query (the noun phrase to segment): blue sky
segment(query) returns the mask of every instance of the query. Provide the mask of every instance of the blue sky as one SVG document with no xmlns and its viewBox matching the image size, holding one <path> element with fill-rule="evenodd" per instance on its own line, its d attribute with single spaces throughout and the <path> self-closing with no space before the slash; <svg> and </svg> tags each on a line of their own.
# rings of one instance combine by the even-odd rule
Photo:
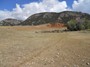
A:
<svg viewBox="0 0 90 67">
<path fill-rule="evenodd" d="M 0 10 L 5 10 L 3 9 L 11 10 L 16 7 L 16 3 L 20 4 L 20 5 L 32 2 L 37 2 L 39 0 L 0 0 Z"/>
<path fill-rule="evenodd" d="M 0 10 L 5 10 L 3 9 L 11 10 L 16 7 L 16 3 L 21 5 L 30 3 L 35 2 L 40 2 L 42 0 L 0 0 Z M 72 7 L 72 4 L 74 0 L 65 0 L 67 3 L 68 7 Z M 63 0 L 58 0 L 61 1 L 65 1 Z"/>
<path fill-rule="evenodd" d="M 90 4 L 90 0 L 0 0 L 0 20 L 6 19 L 7 18 L 11 18 L 23 20 L 27 19 L 28 17 L 36 13 L 45 12 L 55 12 L 70 11 L 77 11 L 81 12 L 88 13 L 90 14 L 90 7 L 89 9 Z"/>
</svg>

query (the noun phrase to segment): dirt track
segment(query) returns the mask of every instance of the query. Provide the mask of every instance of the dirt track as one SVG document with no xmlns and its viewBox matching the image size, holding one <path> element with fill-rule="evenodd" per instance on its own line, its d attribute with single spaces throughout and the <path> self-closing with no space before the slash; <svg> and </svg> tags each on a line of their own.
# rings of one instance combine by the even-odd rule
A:
<svg viewBox="0 0 90 67">
<path fill-rule="evenodd" d="M 90 32 L 71 32 L 55 33 L 35 33 L 35 31 L 23 30 L 19 30 L 15 28 L 1 27 L 0 30 L 0 67 L 90 67 Z"/>
</svg>

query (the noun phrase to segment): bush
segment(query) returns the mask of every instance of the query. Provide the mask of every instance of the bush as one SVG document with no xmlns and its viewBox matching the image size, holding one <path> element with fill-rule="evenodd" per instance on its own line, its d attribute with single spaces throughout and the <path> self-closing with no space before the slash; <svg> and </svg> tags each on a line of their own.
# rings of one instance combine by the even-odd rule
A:
<svg viewBox="0 0 90 67">
<path fill-rule="evenodd" d="M 67 24 L 67 29 L 71 30 L 72 31 L 77 30 L 77 29 L 76 25 L 77 27 L 76 20 L 70 20 Z"/>
<path fill-rule="evenodd" d="M 76 24 L 77 30 L 85 30 L 85 27 L 84 22 L 77 22 L 77 26 Z"/>
<path fill-rule="evenodd" d="M 90 20 L 85 20 L 85 24 L 84 22 L 85 29 L 90 29 Z"/>
<path fill-rule="evenodd" d="M 85 20 L 81 19 L 84 21 L 78 22 L 75 20 L 70 20 L 67 24 L 67 29 L 72 30 L 70 31 L 74 31 L 81 30 L 90 29 L 90 20 L 83 19 Z"/>
</svg>

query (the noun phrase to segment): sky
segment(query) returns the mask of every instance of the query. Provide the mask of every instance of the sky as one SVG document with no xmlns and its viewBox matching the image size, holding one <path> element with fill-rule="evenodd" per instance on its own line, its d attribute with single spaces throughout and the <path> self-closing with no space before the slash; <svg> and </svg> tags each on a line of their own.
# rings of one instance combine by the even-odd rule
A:
<svg viewBox="0 0 90 67">
<path fill-rule="evenodd" d="M 0 10 L 6 10 L 4 9 L 11 10 L 16 7 L 16 3 L 21 5 L 30 3 L 35 2 L 41 2 L 43 0 L 0 0 Z M 70 7 L 72 7 L 72 4 L 74 0 L 58 0 L 61 1 L 66 1 L 67 5 Z"/>
<path fill-rule="evenodd" d="M 2 20 L 8 18 L 12 18 L 17 19 L 24 20 L 33 14 L 43 12 L 55 12 L 70 11 L 80 11 L 85 13 L 89 13 L 90 15 L 90 7 L 89 9 L 90 4 L 90 0 L 0 0 L 0 20 Z"/>
</svg>

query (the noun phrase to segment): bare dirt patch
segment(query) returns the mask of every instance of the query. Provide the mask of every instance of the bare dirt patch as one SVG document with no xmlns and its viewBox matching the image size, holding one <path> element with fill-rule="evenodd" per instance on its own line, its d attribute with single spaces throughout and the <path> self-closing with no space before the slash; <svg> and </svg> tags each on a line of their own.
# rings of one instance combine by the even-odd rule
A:
<svg viewBox="0 0 90 67">
<path fill-rule="evenodd" d="M 25 26 L 21 27 L 23 26 L 16 27 L 12 26 L 14 27 L 0 27 L 0 67 L 90 67 L 90 37 L 90 33 L 83 33 L 78 31 L 72 32 L 56 33 L 35 33 L 38 29 L 35 28 L 34 31 L 31 27 L 27 26 L 27 27 Z M 53 30 L 51 29 L 50 29 L 48 30 Z"/>
</svg>

